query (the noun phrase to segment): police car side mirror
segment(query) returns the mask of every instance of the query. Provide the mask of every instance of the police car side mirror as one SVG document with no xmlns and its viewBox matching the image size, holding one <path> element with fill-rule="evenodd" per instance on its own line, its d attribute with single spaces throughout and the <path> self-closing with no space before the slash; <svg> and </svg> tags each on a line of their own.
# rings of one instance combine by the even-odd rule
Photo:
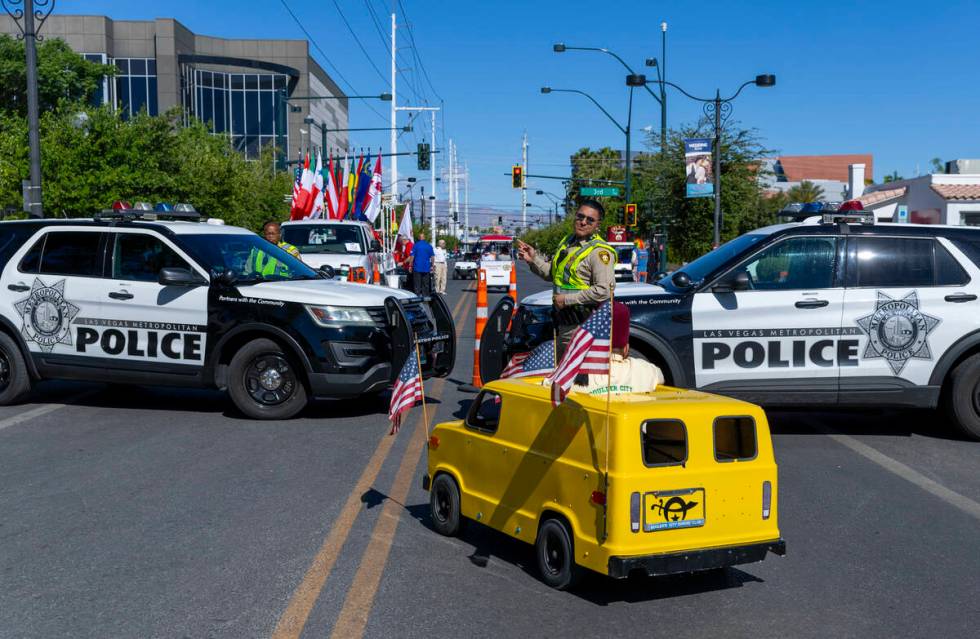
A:
<svg viewBox="0 0 980 639">
<path fill-rule="evenodd" d="M 691 286 L 691 282 L 690 278 L 686 273 L 682 272 L 677 272 L 672 276 L 671 281 L 676 287 L 683 289 L 689 288 Z"/>
<path fill-rule="evenodd" d="M 188 269 L 176 267 L 167 267 L 160 270 L 158 276 L 158 283 L 167 286 L 178 286 L 193 287 L 206 285 L 207 281 L 196 273 Z"/>
<path fill-rule="evenodd" d="M 369 250 L 373 252 L 378 252 L 382 251 L 381 243 L 377 240 L 372 240 L 370 244 L 370 248 Z"/>
<path fill-rule="evenodd" d="M 751 288 L 751 281 L 749 273 L 745 271 L 741 271 L 735 275 L 732 281 L 732 288 L 737 291 L 743 291 Z"/>
<path fill-rule="evenodd" d="M 322 264 L 318 270 L 322 277 L 326 279 L 332 279 L 335 277 L 336 273 L 335 269 L 331 265 L 327 264 Z"/>
</svg>

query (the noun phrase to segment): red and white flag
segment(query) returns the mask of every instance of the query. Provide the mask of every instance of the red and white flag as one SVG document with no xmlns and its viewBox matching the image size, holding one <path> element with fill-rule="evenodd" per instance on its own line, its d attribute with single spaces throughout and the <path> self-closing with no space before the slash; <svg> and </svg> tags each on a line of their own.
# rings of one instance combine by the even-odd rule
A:
<svg viewBox="0 0 980 639">
<path fill-rule="evenodd" d="M 380 213 L 382 189 L 382 170 L 381 155 L 379 153 L 365 201 L 364 208 L 364 216 L 373 224 Z"/>
<path fill-rule="evenodd" d="M 402 415 L 415 405 L 417 401 L 422 400 L 423 396 L 423 390 L 421 374 L 417 352 L 414 348 L 411 354 L 403 366 L 393 388 L 388 415 L 392 425 L 389 435 L 395 435 L 400 429 Z"/>
<path fill-rule="evenodd" d="M 336 220 L 339 203 L 333 163 L 333 158 L 329 157 L 327 183 L 325 197 L 327 209 L 327 218 Z"/>
<path fill-rule="evenodd" d="M 321 218 L 326 217 L 324 214 L 324 186 L 322 160 L 322 156 L 318 154 L 314 171 L 313 192 L 313 198 L 311 208 L 307 217 L 312 218 Z"/>
<path fill-rule="evenodd" d="M 308 153 L 305 157 L 300 183 L 300 190 L 298 196 L 294 200 L 293 206 L 290 213 L 290 219 L 295 220 L 302 219 L 307 216 L 308 212 L 312 207 L 312 195 L 313 175 L 309 167 L 310 159 Z"/>
<path fill-rule="evenodd" d="M 574 333 L 561 361 L 549 378 L 551 382 L 551 394 L 553 406 L 558 407 L 565 398 L 573 383 L 576 376 L 581 373 L 602 374 L 608 375 L 610 371 L 610 341 L 612 322 L 611 303 L 608 301 L 601 304 Z"/>
</svg>

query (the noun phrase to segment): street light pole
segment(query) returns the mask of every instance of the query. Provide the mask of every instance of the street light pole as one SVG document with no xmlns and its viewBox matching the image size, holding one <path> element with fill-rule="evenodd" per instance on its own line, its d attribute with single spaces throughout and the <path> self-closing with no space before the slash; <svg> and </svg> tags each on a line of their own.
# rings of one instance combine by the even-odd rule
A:
<svg viewBox="0 0 980 639">
<path fill-rule="evenodd" d="M 30 177 L 28 195 L 25 208 L 31 217 L 44 218 L 41 190 L 41 166 L 39 120 L 39 108 L 36 41 L 42 39 L 38 33 L 46 20 L 54 10 L 55 0 L 2 0 L 3 8 L 10 16 L 20 31 L 18 38 L 25 40 L 26 82 L 29 148 L 30 162 Z M 23 9 L 12 8 L 23 3 Z"/>
<path fill-rule="evenodd" d="M 649 81 L 642 75 L 634 74 L 626 77 L 627 85 L 632 86 L 641 81 L 646 84 L 656 83 L 673 87 L 689 98 L 702 103 L 704 114 L 714 119 L 714 142 L 713 146 L 714 154 L 714 219 L 713 248 L 717 248 L 720 244 L 720 236 L 722 220 L 720 194 L 721 181 L 720 176 L 721 134 L 721 125 L 730 117 L 732 110 L 732 103 L 746 86 L 753 84 L 760 87 L 771 87 L 776 85 L 776 76 L 771 74 L 765 74 L 757 75 L 755 79 L 745 82 L 737 88 L 734 94 L 726 98 L 722 98 L 718 89 L 714 98 L 700 98 L 692 95 L 676 84 L 662 79 Z"/>
</svg>

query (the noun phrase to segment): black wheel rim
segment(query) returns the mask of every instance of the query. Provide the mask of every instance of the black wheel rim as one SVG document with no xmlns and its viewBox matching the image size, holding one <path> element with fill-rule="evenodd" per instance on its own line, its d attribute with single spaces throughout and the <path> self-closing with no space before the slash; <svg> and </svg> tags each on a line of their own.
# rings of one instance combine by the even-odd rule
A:
<svg viewBox="0 0 980 639">
<path fill-rule="evenodd" d="M 10 382 L 10 364 L 5 352 L 0 351 L 0 391 L 5 390 Z"/>
<path fill-rule="evenodd" d="M 434 512 L 435 516 L 440 523 L 447 522 L 451 514 L 452 505 L 448 489 L 444 485 L 440 484 L 437 488 L 434 494 Z"/>
<path fill-rule="evenodd" d="M 975 415 L 980 415 L 980 383 L 976 383 L 973 387 L 972 400 L 972 407 Z"/>
<path fill-rule="evenodd" d="M 546 531 L 543 550 L 545 567 L 551 575 L 557 575 L 561 573 L 564 568 L 566 560 L 566 555 L 563 541 L 557 531 L 552 528 Z"/>
<path fill-rule="evenodd" d="M 245 370 L 243 382 L 246 390 L 255 402 L 264 406 L 271 406 L 280 405 L 292 397 L 296 390 L 298 382 L 296 376 L 288 362 L 278 354 L 263 354 L 254 358 Z"/>
</svg>

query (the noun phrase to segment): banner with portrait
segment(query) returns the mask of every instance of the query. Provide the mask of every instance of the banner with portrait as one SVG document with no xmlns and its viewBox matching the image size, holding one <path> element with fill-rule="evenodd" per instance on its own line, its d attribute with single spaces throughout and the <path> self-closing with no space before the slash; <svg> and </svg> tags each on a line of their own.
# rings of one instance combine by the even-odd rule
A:
<svg viewBox="0 0 980 639">
<path fill-rule="evenodd" d="M 714 193 L 712 153 L 712 140 L 708 138 L 686 138 L 684 142 L 685 151 L 686 193 L 687 198 L 702 197 L 713 197 Z"/>
</svg>

